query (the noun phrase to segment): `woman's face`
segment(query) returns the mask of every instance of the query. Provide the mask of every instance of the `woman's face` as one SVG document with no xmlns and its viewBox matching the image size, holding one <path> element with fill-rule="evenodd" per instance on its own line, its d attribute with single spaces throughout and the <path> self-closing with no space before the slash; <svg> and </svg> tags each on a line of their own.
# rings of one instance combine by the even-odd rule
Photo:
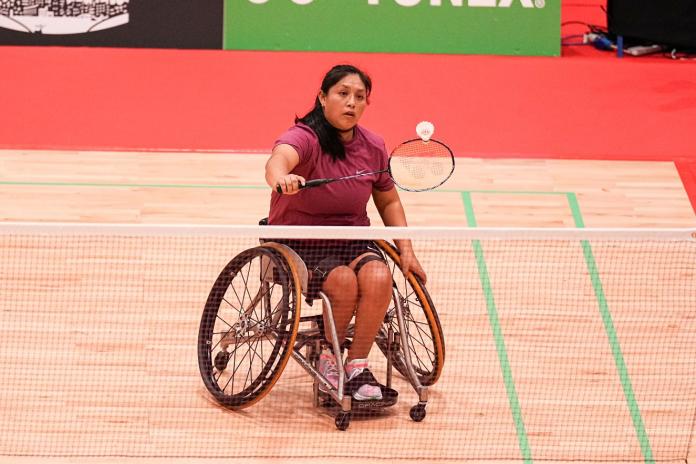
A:
<svg viewBox="0 0 696 464">
<path fill-rule="evenodd" d="M 329 89 L 327 93 L 319 92 L 319 99 L 324 109 L 324 114 L 329 123 L 343 133 L 349 132 L 359 121 L 367 105 L 367 91 L 358 74 L 349 74 L 342 79 Z"/>
</svg>

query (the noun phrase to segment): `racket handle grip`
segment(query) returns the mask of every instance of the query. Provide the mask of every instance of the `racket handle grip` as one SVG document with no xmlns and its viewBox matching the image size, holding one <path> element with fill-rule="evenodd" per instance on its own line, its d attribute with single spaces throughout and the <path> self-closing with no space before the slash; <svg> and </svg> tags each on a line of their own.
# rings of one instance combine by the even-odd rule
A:
<svg viewBox="0 0 696 464">
<path fill-rule="evenodd" d="M 320 179 L 315 179 L 307 181 L 306 181 L 304 185 L 300 185 L 300 189 L 307 188 L 311 188 L 326 184 L 331 182 L 335 179 L 327 178 L 322 178 Z"/>
<path fill-rule="evenodd" d="M 304 185 L 302 184 L 299 185 L 299 189 L 311 188 L 326 184 L 331 182 L 335 179 L 327 178 L 320 179 L 315 179 L 306 181 Z M 276 185 L 276 190 L 279 194 L 283 194 L 283 191 L 280 185 Z"/>
</svg>

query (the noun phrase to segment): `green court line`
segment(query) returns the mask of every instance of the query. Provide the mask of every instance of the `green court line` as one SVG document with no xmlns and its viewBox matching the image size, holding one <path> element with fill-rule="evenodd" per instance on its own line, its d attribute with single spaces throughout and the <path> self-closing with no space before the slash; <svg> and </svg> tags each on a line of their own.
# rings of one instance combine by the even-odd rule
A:
<svg viewBox="0 0 696 464">
<path fill-rule="evenodd" d="M 472 242 L 480 279 L 486 302 L 487 311 L 494 338 L 499 361 L 502 371 L 505 386 L 518 438 L 519 445 L 525 464 L 532 464 L 532 457 L 528 439 L 522 416 L 519 400 L 514 383 L 511 366 L 508 357 L 490 280 L 480 240 L 473 240 Z M 461 191 L 461 195 L 464 203 L 468 227 L 477 227 L 470 191 Z"/>
<path fill-rule="evenodd" d="M 549 196 L 562 195 L 567 196 L 569 192 L 553 191 L 529 191 L 501 190 L 465 190 L 443 189 L 437 189 L 431 192 L 454 193 L 460 193 L 460 194 L 465 192 L 471 194 L 477 193 L 494 194 L 528 195 L 536 195 Z"/>
<path fill-rule="evenodd" d="M 174 188 L 197 189 L 268 189 L 268 186 L 254 185 L 219 185 L 197 184 L 146 184 L 124 183 L 95 183 L 87 182 L 83 183 L 79 182 L 28 182 L 0 181 L 0 185 L 27 186 L 52 186 L 75 187 L 91 187 L 114 188 Z"/>
<path fill-rule="evenodd" d="M 197 189 L 251 189 L 258 190 L 269 188 L 265 185 L 222 185 L 200 184 L 162 184 L 152 183 L 148 184 L 130 183 L 80 182 L 35 181 L 0 181 L 0 185 L 23 186 L 53 186 L 76 187 L 130 188 L 174 188 Z M 568 195 L 568 192 L 532 191 L 513 191 L 491 190 L 467 190 L 468 193 L 504 194 L 553 195 Z M 423 193 L 455 193 L 460 194 L 465 191 L 450 189 L 437 189 L 429 192 L 420 192 Z"/>
<path fill-rule="evenodd" d="M 629 410 L 644 459 L 646 464 L 654 464 L 655 462 L 649 440 L 635 395 L 613 321 L 600 277 L 597 264 L 589 241 L 583 239 L 581 243 L 585 260 L 606 332 Z M 568 193 L 567 197 L 576 228 L 585 228 L 577 197 L 574 193 Z"/>
<path fill-rule="evenodd" d="M 589 241 L 583 240 L 581 244 L 585 261 L 618 373 L 624 394 L 644 460 L 645 464 L 654 464 L 655 461 L 649 439 L 634 392 L 619 340 L 600 277 L 598 267 Z M 517 431 L 519 443 L 525 462 L 531 462 L 531 452 L 521 413 L 521 409 L 515 387 L 499 320 L 489 275 L 480 241 L 474 239 L 472 243 L 480 278 L 486 301 L 489 318 L 493 331 L 506 389 Z M 561 194 L 566 196 L 576 228 L 585 228 L 585 226 L 576 194 L 572 192 L 540 192 L 471 190 L 473 191 L 460 191 L 464 205 L 467 222 L 470 227 L 477 227 L 471 193 L 505 194 Z"/>
</svg>

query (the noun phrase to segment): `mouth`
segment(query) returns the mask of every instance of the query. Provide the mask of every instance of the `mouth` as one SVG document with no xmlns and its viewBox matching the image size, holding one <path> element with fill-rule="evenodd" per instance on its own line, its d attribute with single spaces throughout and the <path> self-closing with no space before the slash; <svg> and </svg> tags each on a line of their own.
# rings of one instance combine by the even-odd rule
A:
<svg viewBox="0 0 696 464">
<path fill-rule="evenodd" d="M 349 111 L 350 112 L 345 112 L 344 115 L 345 116 L 353 118 L 355 117 L 355 112 Z"/>
</svg>

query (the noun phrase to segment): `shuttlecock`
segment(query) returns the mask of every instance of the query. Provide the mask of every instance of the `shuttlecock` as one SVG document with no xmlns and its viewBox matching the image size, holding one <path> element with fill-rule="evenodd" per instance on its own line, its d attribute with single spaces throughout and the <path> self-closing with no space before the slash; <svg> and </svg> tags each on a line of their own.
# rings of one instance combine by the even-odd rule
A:
<svg viewBox="0 0 696 464">
<path fill-rule="evenodd" d="M 434 126 L 431 122 L 427 121 L 422 121 L 417 124 L 416 129 L 417 134 L 424 142 L 428 142 L 432 136 L 434 132 Z"/>
</svg>

